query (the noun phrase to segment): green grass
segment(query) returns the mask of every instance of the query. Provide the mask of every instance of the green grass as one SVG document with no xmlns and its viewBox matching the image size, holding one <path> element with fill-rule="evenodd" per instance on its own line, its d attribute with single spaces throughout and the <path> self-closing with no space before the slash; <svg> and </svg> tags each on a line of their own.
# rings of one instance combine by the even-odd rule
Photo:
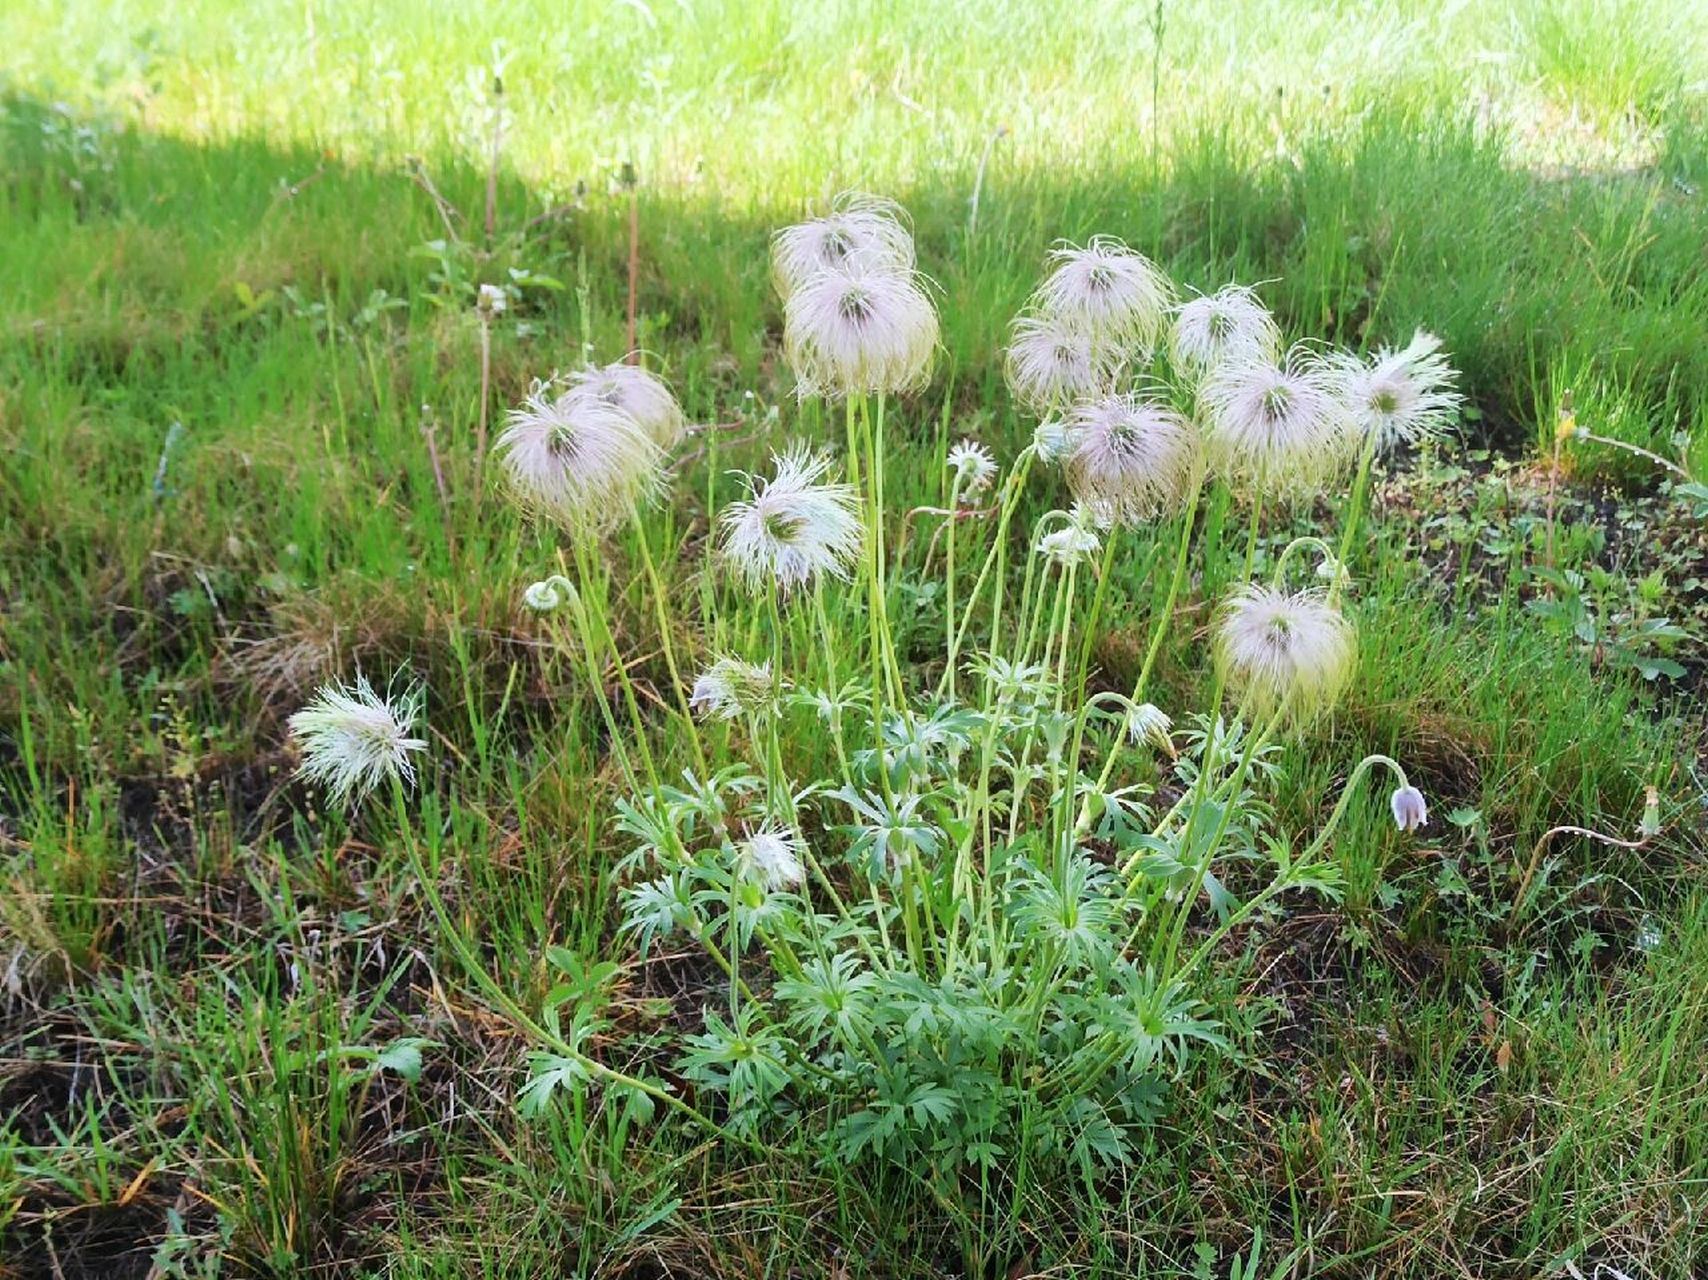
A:
<svg viewBox="0 0 1708 1280">
<path fill-rule="evenodd" d="M 207 1275 L 1224 1275 L 1262 1232 L 1261 1274 L 1338 1275 L 1687 1275 L 1708 1266 L 1707 906 L 1699 647 L 1674 649 L 1687 674 L 1651 682 L 1530 610 L 1544 560 L 1616 577 L 1596 606 L 1708 623 L 1708 536 L 1642 458 L 1573 440 L 1550 536 L 1546 462 L 1567 392 L 1583 426 L 1708 472 L 1708 30 L 1685 3 L 1006 5 L 994 3 L 325 5 L 11 4 L 0 15 L 0 445 L 0 1275 L 150 1275 Z M 1463 443 L 1398 468 L 1359 554 L 1360 675 L 1337 715 L 1288 748 L 1273 805 L 1286 831 L 1311 832 L 1364 751 L 1399 754 L 1432 799 L 1428 839 L 1401 839 L 1378 802 L 1356 805 L 1336 840 L 1348 893 L 1244 932 L 1217 961 L 1216 1002 L 1240 1053 L 1192 1061 L 1137 1160 L 1111 1173 L 1040 1177 L 1020 1167 L 954 1201 L 895 1168 L 825 1166 L 801 1133 L 762 1156 L 593 1098 L 533 1120 L 516 1112 L 530 1042 L 475 984 L 435 920 L 407 852 L 412 839 L 483 965 L 530 1011 L 553 985 L 546 946 L 625 964 L 601 1057 L 619 1069 L 646 1063 L 711 988 L 686 954 L 642 957 L 615 935 L 616 771 L 594 701 L 517 598 L 556 563 L 557 541 L 471 488 L 479 340 L 465 285 L 536 273 L 494 336 L 492 411 L 519 400 L 530 377 L 623 350 L 628 162 L 639 173 L 639 331 L 696 422 L 741 422 L 685 467 L 649 535 L 674 587 L 684 652 L 704 655 L 702 555 L 707 511 L 775 441 L 837 431 L 794 403 L 766 261 L 767 232 L 847 185 L 894 195 L 910 212 L 943 319 L 943 357 L 931 389 L 897 408 L 891 508 L 940 501 L 944 437 L 975 435 L 1007 458 L 1032 430 L 1001 387 L 1000 344 L 1055 238 L 1119 234 L 1193 287 L 1258 280 L 1288 335 L 1371 347 L 1440 332 L 1471 401 Z M 383 804 L 346 820 L 292 780 L 283 722 L 320 678 L 404 667 L 428 681 L 432 748 L 408 836 Z M 1095 655 L 1111 685 L 1130 681 L 1161 594 L 1133 534 Z M 1241 565 L 1209 554 L 1196 567 L 1159 674 L 1171 706 L 1197 705 L 1207 609 Z M 612 538 L 618 640 L 644 686 L 670 696 L 631 532 Z M 502 42 L 505 123 L 491 251 L 481 230 L 494 42 Z M 1653 784 L 1665 832 L 1636 852 L 1556 835 L 1562 823 L 1632 839 Z M 831 746 L 805 717 L 790 724 L 791 757 L 822 762 Z M 447 230 L 419 175 L 447 198 L 470 250 L 432 250 Z M 1328 513 L 1271 516 L 1264 556 Z M 910 601 L 928 667 L 942 604 Z M 679 767 L 687 745 L 660 711 L 655 747 Z M 376 1053 L 418 1037 L 421 1057 L 376 1070 Z M 1658 570 L 1658 599 L 1624 592 Z"/>
</svg>

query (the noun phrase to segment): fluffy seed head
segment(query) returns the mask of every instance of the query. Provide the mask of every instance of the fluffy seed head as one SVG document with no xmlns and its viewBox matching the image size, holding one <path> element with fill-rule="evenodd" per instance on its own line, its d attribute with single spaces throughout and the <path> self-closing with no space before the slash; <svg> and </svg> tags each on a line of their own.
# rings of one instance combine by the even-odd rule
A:
<svg viewBox="0 0 1708 1280">
<path fill-rule="evenodd" d="M 901 208 L 890 200 L 847 191 L 834 199 L 831 214 L 780 229 L 772 236 L 771 253 L 774 285 L 785 300 L 815 275 L 839 267 L 851 257 L 863 256 L 878 266 L 905 275 L 915 266 L 915 247 Z"/>
<path fill-rule="evenodd" d="M 770 713 L 777 704 L 779 686 L 768 662 L 757 664 L 727 656 L 718 658 L 696 678 L 690 698 L 691 709 L 711 719 L 732 720 L 744 715 L 761 715 Z"/>
<path fill-rule="evenodd" d="M 761 881 L 767 889 L 773 890 L 798 885 L 805 875 L 801 857 L 804 841 L 796 833 L 768 824 L 739 844 L 737 852 L 740 865 L 744 872 Z"/>
<path fill-rule="evenodd" d="M 1229 284 L 1213 294 L 1195 297 L 1175 307 L 1170 342 L 1172 362 L 1188 373 L 1201 374 L 1227 361 L 1274 360 L 1280 349 L 1280 335 L 1275 320 L 1250 288 Z"/>
<path fill-rule="evenodd" d="M 298 774 L 326 787 L 335 803 L 358 801 L 376 786 L 396 776 L 411 784 L 414 778 L 413 754 L 426 749 L 426 741 L 408 736 L 421 711 L 422 691 L 418 685 L 407 690 L 393 700 L 376 694 L 365 677 L 359 675 L 352 687 L 335 681 L 320 688 L 308 705 L 288 718 L 289 731 L 303 753 Z"/>
<path fill-rule="evenodd" d="M 1083 248 L 1065 243 L 1051 252 L 1055 267 L 1036 292 L 1036 308 L 1118 344 L 1151 350 L 1161 334 L 1173 297 L 1173 284 L 1155 263 L 1111 237 L 1095 237 Z"/>
<path fill-rule="evenodd" d="M 1034 413 L 1044 415 L 1077 399 L 1106 393 L 1112 388 L 1124 362 L 1118 344 L 1086 327 L 1054 312 L 1023 314 L 1015 319 L 1005 361 L 1006 380 L 1017 402 Z"/>
<path fill-rule="evenodd" d="M 960 495 L 964 496 L 982 492 L 993 482 L 998 472 L 998 465 L 989 450 L 979 443 L 964 438 L 949 449 L 946 459 L 946 466 L 958 482 Z"/>
<path fill-rule="evenodd" d="M 686 428 L 683 412 L 666 383 L 655 374 L 637 365 L 618 362 L 581 371 L 573 375 L 570 396 L 584 396 L 628 414 L 661 451 L 669 451 L 679 442 Z"/>
<path fill-rule="evenodd" d="M 592 396 L 572 392 L 554 397 L 548 384 L 536 383 L 522 407 L 511 411 L 506 426 L 495 442 L 514 494 L 523 505 L 567 525 L 580 528 L 602 528 L 625 516 L 631 505 L 646 501 L 660 488 L 661 449 L 629 414 Z"/>
<path fill-rule="evenodd" d="M 1417 788 L 1408 785 L 1395 789 L 1390 798 L 1391 811 L 1398 827 L 1402 832 L 1411 832 L 1428 824 L 1427 804 L 1423 795 Z"/>
<path fill-rule="evenodd" d="M 1170 408 L 1124 393 L 1080 403 L 1065 418 L 1070 448 L 1065 460 L 1066 476 L 1076 499 L 1112 522 L 1134 522 L 1149 519 L 1180 505 L 1198 468 L 1198 440 L 1190 424 Z"/>
<path fill-rule="evenodd" d="M 1338 353 L 1332 361 L 1339 392 L 1355 432 L 1361 439 L 1374 437 L 1379 450 L 1442 435 L 1463 400 L 1453 388 L 1457 373 L 1440 353 L 1440 338 L 1419 330 L 1405 349 L 1381 349 L 1366 362 L 1351 353 Z"/>
<path fill-rule="evenodd" d="M 799 445 L 784 455 L 773 455 L 775 471 L 771 479 L 748 475 L 749 499 L 728 505 L 722 515 L 724 556 L 749 586 L 757 590 L 771 580 L 785 591 L 807 583 L 822 573 L 845 581 L 861 546 L 862 527 L 856 490 L 848 484 L 821 483 L 831 464 L 830 458 Z"/>
<path fill-rule="evenodd" d="M 857 254 L 809 278 L 790 294 L 785 305 L 784 351 L 797 377 L 797 394 L 839 396 L 916 390 L 927 382 L 939 336 L 938 314 L 915 274 L 901 271 L 869 254 Z"/>
<path fill-rule="evenodd" d="M 1283 708 L 1293 719 L 1305 719 L 1330 707 L 1348 683 L 1355 663 L 1354 631 L 1343 615 L 1316 592 L 1289 594 L 1256 584 L 1247 584 L 1224 605 L 1216 629 L 1216 659 L 1229 679 L 1246 692 L 1261 713 Z"/>
<path fill-rule="evenodd" d="M 1297 490 L 1317 485 L 1348 457 L 1345 411 L 1332 370 L 1310 352 L 1296 347 L 1283 361 L 1251 360 L 1229 362 L 1213 370 L 1198 390 L 1204 412 L 1211 456 L 1224 471 L 1272 490 Z"/>
</svg>

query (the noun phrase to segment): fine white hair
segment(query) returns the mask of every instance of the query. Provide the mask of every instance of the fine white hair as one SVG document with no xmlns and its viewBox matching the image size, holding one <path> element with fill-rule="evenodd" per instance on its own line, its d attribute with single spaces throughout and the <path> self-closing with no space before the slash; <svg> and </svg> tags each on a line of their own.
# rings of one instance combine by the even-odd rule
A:
<svg viewBox="0 0 1708 1280">
<path fill-rule="evenodd" d="M 1265 489 L 1298 490 L 1316 486 L 1346 460 L 1349 452 L 1346 413 L 1333 370 L 1318 354 L 1297 346 L 1281 360 L 1248 359 L 1228 362 L 1213 370 L 1199 388 L 1199 402 L 1205 418 L 1210 455 L 1226 475 L 1254 481 Z"/>
<path fill-rule="evenodd" d="M 1355 660 L 1355 634 L 1349 622 L 1320 592 L 1308 591 L 1291 594 L 1258 584 L 1249 584 L 1234 593 L 1222 606 L 1216 625 L 1215 656 L 1230 683 L 1242 690 L 1261 713 L 1280 710 L 1294 719 L 1306 719 L 1331 707 L 1352 677 Z"/>
<path fill-rule="evenodd" d="M 1170 336 L 1170 351 L 1172 362 L 1188 375 L 1201 375 L 1230 360 L 1274 360 L 1280 349 L 1280 332 L 1270 312 L 1249 287 L 1229 283 L 1214 294 L 1197 296 L 1175 306 Z"/>
<path fill-rule="evenodd" d="M 774 474 L 769 478 L 747 475 L 749 498 L 728 505 L 722 514 L 723 555 L 748 587 L 758 590 L 773 582 L 785 592 L 824 574 L 845 581 L 861 545 L 863 529 L 857 492 L 852 485 L 822 482 L 831 465 L 830 457 L 800 444 L 782 455 L 773 454 Z"/>
<path fill-rule="evenodd" d="M 1090 333 L 1148 354 L 1161 336 L 1173 299 L 1173 286 L 1167 275 L 1153 262 L 1112 237 L 1096 236 L 1083 247 L 1063 243 L 1051 252 L 1054 268 L 1037 290 L 1033 300 L 1038 311 L 1060 317 Z"/>
<path fill-rule="evenodd" d="M 1120 347 L 1103 335 L 1053 312 L 1023 313 L 1014 320 L 1005 358 L 1005 376 L 1014 398 L 1029 411 L 1041 415 L 1055 411 L 1078 399 L 1105 393 L 1112 388 L 1124 362 Z"/>
<path fill-rule="evenodd" d="M 1453 388 L 1458 374 L 1440 353 L 1441 339 L 1419 329 L 1406 347 L 1396 350 L 1384 347 L 1366 361 L 1351 353 L 1338 353 L 1330 358 L 1338 390 L 1354 432 L 1362 439 L 1374 439 L 1376 447 L 1383 450 L 1443 435 L 1463 400 Z"/>
<path fill-rule="evenodd" d="M 866 254 L 852 254 L 836 266 L 814 274 L 789 295 L 785 307 L 784 352 L 796 375 L 799 395 L 847 396 L 917 390 L 928 381 L 940 333 L 936 310 L 919 278 Z"/>
<path fill-rule="evenodd" d="M 650 499 L 661 485 L 662 450 L 628 412 L 587 394 L 554 394 L 551 385 L 537 382 L 521 407 L 510 412 L 506 425 L 495 442 L 513 494 L 523 506 L 571 526 L 599 528 L 621 519 L 633 505 Z"/>
<path fill-rule="evenodd" d="M 298 774 L 325 787 L 335 803 L 357 800 L 394 776 L 412 784 L 415 774 L 412 756 L 426 748 L 426 741 L 409 735 L 421 711 L 423 692 L 418 685 L 393 698 L 376 694 L 367 679 L 359 674 L 352 686 L 336 681 L 320 687 L 307 705 L 289 718 L 288 727 L 302 754 Z"/>
<path fill-rule="evenodd" d="M 830 214 L 778 229 L 771 238 L 771 257 L 774 285 L 785 300 L 820 272 L 837 268 L 852 257 L 864 257 L 880 267 L 902 274 L 910 273 L 915 264 L 915 249 L 903 210 L 893 201 L 857 192 L 843 192 L 833 200 Z"/>
<path fill-rule="evenodd" d="M 1176 508 L 1184 498 L 1198 469 L 1198 436 L 1191 423 L 1168 407 L 1133 394 L 1109 395 L 1077 404 L 1064 419 L 1070 447 L 1065 459 L 1066 477 L 1075 498 L 1110 521 L 1130 523 L 1149 519 Z"/>
<path fill-rule="evenodd" d="M 660 450 L 669 451 L 679 442 L 686 428 L 686 421 L 680 406 L 667 384 L 657 375 L 635 364 L 616 362 L 602 366 L 578 371 L 571 378 L 571 395 L 584 395 L 628 414 Z"/>
</svg>

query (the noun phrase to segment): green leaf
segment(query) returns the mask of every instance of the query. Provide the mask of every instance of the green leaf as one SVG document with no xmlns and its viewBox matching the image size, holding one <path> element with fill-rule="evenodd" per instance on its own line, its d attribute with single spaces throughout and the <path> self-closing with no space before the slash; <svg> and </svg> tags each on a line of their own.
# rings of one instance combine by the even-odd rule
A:
<svg viewBox="0 0 1708 1280">
<path fill-rule="evenodd" d="M 407 1037 L 396 1040 L 381 1050 L 375 1061 L 375 1069 L 391 1071 L 413 1085 L 419 1082 L 423 1066 L 423 1049 L 437 1043 L 428 1039 L 416 1037 Z"/>
</svg>

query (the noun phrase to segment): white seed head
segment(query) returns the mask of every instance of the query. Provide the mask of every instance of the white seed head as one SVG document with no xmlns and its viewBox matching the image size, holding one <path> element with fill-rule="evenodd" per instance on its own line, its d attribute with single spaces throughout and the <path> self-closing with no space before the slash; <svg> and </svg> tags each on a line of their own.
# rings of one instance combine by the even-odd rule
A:
<svg viewBox="0 0 1708 1280">
<path fill-rule="evenodd" d="M 1210 295 L 1199 295 L 1175 307 L 1170 339 L 1171 357 L 1175 365 L 1188 374 L 1202 374 L 1227 361 L 1274 360 L 1280 351 L 1280 332 L 1272 316 L 1250 288 L 1230 284 Z"/>
<path fill-rule="evenodd" d="M 360 674 L 352 687 L 336 682 L 321 687 L 308 705 L 288 718 L 289 731 L 303 753 L 298 774 L 326 787 L 335 803 L 358 801 L 376 786 L 396 776 L 411 784 L 415 778 L 412 755 L 425 749 L 426 741 L 408 735 L 421 711 L 422 691 L 417 685 L 393 700 L 378 695 Z"/>
<path fill-rule="evenodd" d="M 946 467 L 956 477 L 961 497 L 979 493 L 987 489 L 997 476 L 999 468 L 992 454 L 983 444 L 963 438 L 949 449 L 946 459 Z"/>
<path fill-rule="evenodd" d="M 1136 744 L 1146 743 L 1171 753 L 1173 749 L 1171 734 L 1173 723 L 1170 717 L 1153 704 L 1145 703 L 1130 708 L 1127 713 L 1125 727 L 1131 741 Z"/>
<path fill-rule="evenodd" d="M 549 386 L 537 382 L 522 407 L 511 411 L 507 424 L 495 442 L 514 494 L 523 505 L 571 527 L 598 529 L 623 518 L 632 504 L 648 501 L 660 487 L 662 452 L 630 414 L 594 398 L 573 392 L 553 397 Z"/>
<path fill-rule="evenodd" d="M 1440 338 L 1419 330 L 1409 345 L 1397 351 L 1383 347 L 1366 362 L 1352 353 L 1338 353 L 1331 359 L 1338 387 L 1353 429 L 1361 439 L 1374 437 L 1379 450 L 1443 435 L 1463 400 L 1453 387 L 1458 374 L 1440 353 Z"/>
<path fill-rule="evenodd" d="M 578 372 L 572 376 L 571 396 L 585 396 L 628 414 L 661 451 L 669 451 L 679 442 L 686 429 L 686 422 L 680 406 L 666 383 L 654 373 L 634 364 L 618 362 Z"/>
<path fill-rule="evenodd" d="M 711 719 L 732 720 L 740 716 L 769 714 L 777 705 L 781 688 L 768 663 L 753 664 L 738 658 L 725 656 L 718 658 L 696 678 L 690 698 L 691 709 Z"/>
<path fill-rule="evenodd" d="M 882 268 L 906 275 L 915 265 L 915 247 L 902 210 L 893 201 L 847 191 L 834 199 L 830 214 L 775 231 L 771 243 L 773 282 L 785 301 L 806 282 L 823 271 L 839 268 L 850 257 L 863 256 Z"/>
<path fill-rule="evenodd" d="M 1334 374 L 1320 358 L 1297 347 L 1282 361 L 1250 360 L 1229 362 L 1214 369 L 1199 388 L 1199 399 L 1205 415 L 1210 456 L 1227 474 L 1247 479 L 1269 490 L 1297 490 L 1315 487 L 1349 459 L 1347 419 Z"/>
<path fill-rule="evenodd" d="M 1397 826 L 1403 832 L 1411 832 L 1428 825 L 1427 803 L 1424 796 L 1417 788 L 1408 785 L 1395 789 L 1390 798 L 1391 810 Z"/>
<path fill-rule="evenodd" d="M 785 591 L 807 583 L 822 573 L 845 581 L 861 546 L 862 530 L 858 494 L 852 485 L 821 482 L 832 462 L 829 456 L 799 445 L 783 455 L 773 455 L 774 475 L 769 479 L 748 475 L 749 499 L 730 504 L 722 514 L 724 556 L 750 588 L 759 589 L 771 580 Z"/>
<path fill-rule="evenodd" d="M 802 282 L 788 297 L 785 307 L 784 351 L 797 378 L 797 394 L 836 396 L 899 392 L 919 389 L 928 381 L 939 335 L 938 319 L 933 303 L 917 278 L 867 254 L 856 254 Z"/>
<path fill-rule="evenodd" d="M 1107 337 L 1053 312 L 1022 314 L 1014 322 L 1005 361 L 1006 378 L 1014 398 L 1031 412 L 1042 415 L 1082 398 L 1110 392 L 1125 361 L 1119 346 Z"/>
<path fill-rule="evenodd" d="M 1153 349 L 1162 332 L 1173 298 L 1173 283 L 1155 263 L 1111 237 L 1095 237 L 1083 248 L 1066 243 L 1051 252 L 1054 269 L 1040 286 L 1033 300 L 1037 309 L 1122 346 L 1136 347 L 1147 353 Z"/>
<path fill-rule="evenodd" d="M 1350 680 L 1355 662 L 1355 636 L 1349 621 L 1321 595 L 1311 591 L 1289 594 L 1256 584 L 1247 584 L 1224 605 L 1216 629 L 1216 658 L 1229 680 L 1245 691 L 1260 712 L 1282 709 L 1294 719 L 1306 719 L 1331 707 Z"/>
<path fill-rule="evenodd" d="M 801 855 L 805 843 L 801 837 L 793 832 L 768 824 L 742 841 L 737 850 L 739 863 L 744 873 L 762 882 L 767 889 L 774 890 L 798 885 L 805 876 Z"/>
<path fill-rule="evenodd" d="M 1190 488 L 1199 466 L 1198 435 L 1189 422 L 1169 408 L 1131 394 L 1111 395 L 1077 404 L 1065 418 L 1070 448 L 1065 460 L 1066 478 L 1076 499 L 1115 523 L 1144 521 L 1177 508 Z"/>
</svg>

